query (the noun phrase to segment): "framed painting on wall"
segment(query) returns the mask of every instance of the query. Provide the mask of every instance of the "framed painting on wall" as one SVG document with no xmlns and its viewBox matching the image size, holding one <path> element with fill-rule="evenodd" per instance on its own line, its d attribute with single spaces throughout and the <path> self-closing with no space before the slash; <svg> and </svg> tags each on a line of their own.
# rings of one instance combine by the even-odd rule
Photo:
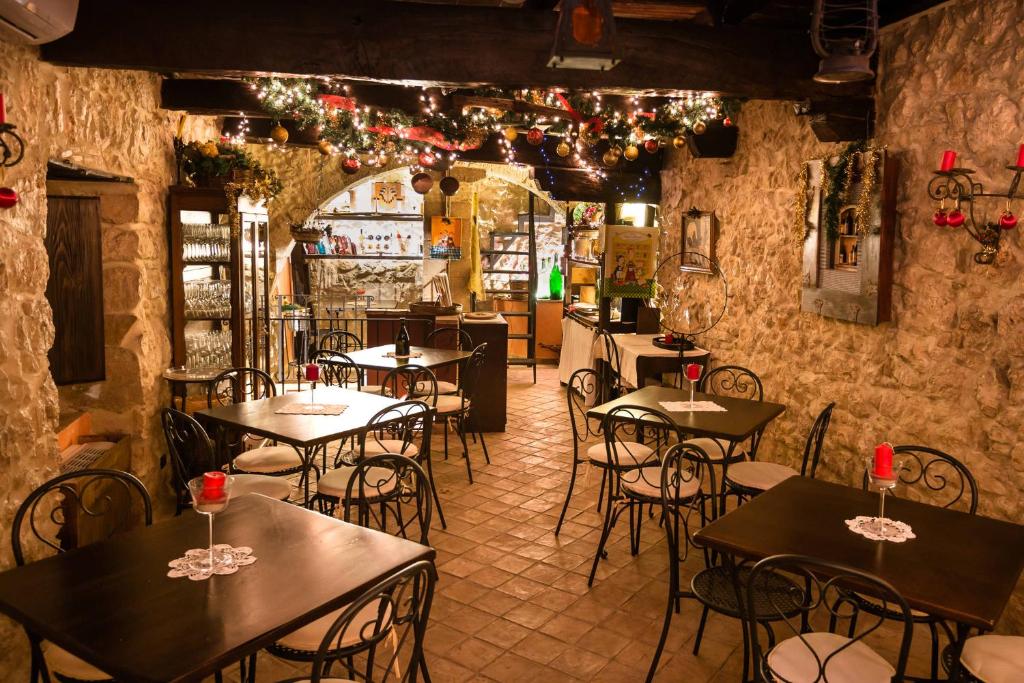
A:
<svg viewBox="0 0 1024 683">
<path fill-rule="evenodd" d="M 640 298 L 651 298 L 654 292 L 654 275 L 657 268 L 657 259 L 660 230 L 656 228 L 641 228 L 630 226 L 611 225 L 606 228 L 605 242 L 603 291 L 602 296 L 607 297 Z"/>
<path fill-rule="evenodd" d="M 705 212 L 694 208 L 688 211 L 683 218 L 681 245 L 680 252 L 682 253 L 681 266 L 684 271 L 712 273 L 710 265 L 716 258 L 715 250 L 718 230 L 717 222 L 714 212 Z"/>
<path fill-rule="evenodd" d="M 430 258 L 456 260 L 461 259 L 461 247 L 463 227 L 463 220 L 459 218 L 452 218 L 445 216 L 432 216 L 431 221 L 431 239 Z"/>
</svg>

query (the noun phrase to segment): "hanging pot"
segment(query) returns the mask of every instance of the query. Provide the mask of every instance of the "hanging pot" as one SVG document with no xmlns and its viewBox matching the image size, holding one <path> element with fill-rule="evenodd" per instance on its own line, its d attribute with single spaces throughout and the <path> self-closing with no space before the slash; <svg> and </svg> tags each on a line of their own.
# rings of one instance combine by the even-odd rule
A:
<svg viewBox="0 0 1024 683">
<path fill-rule="evenodd" d="M 424 196 L 433 186 L 434 182 L 432 177 L 428 174 L 424 172 L 420 172 L 413 176 L 411 182 L 414 191 Z"/>
</svg>

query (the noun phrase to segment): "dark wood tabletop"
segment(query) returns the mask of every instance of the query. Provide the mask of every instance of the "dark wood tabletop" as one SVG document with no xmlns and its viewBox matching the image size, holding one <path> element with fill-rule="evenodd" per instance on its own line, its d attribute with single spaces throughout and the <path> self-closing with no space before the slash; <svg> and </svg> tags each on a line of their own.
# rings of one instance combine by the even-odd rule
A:
<svg viewBox="0 0 1024 683">
<path fill-rule="evenodd" d="M 709 547 L 741 558 L 758 559 L 778 554 L 799 553 L 846 565 L 880 576 L 893 585 L 912 607 L 929 614 L 985 630 L 994 628 L 1024 569 L 1024 526 L 888 496 L 885 516 L 909 524 L 917 538 L 900 543 L 872 541 L 849 531 L 844 521 L 860 515 L 877 515 L 878 493 L 802 477 L 792 477 L 698 531 L 695 538 Z"/>
<path fill-rule="evenodd" d="M 220 406 L 197 411 L 195 416 L 202 422 L 238 430 L 246 433 L 265 437 L 301 448 L 306 448 L 326 443 L 361 432 L 376 413 L 401 401 L 370 393 L 335 387 L 320 386 L 316 389 L 314 398 L 317 403 L 344 404 L 349 407 L 339 415 L 302 415 L 278 414 L 276 410 L 291 403 L 312 401 L 309 391 L 287 393 L 281 396 Z"/>
<path fill-rule="evenodd" d="M 236 662 L 295 629 L 349 603 L 384 577 L 416 561 L 435 558 L 432 548 L 251 493 L 232 501 L 225 512 L 216 516 L 214 526 L 215 542 L 252 547 L 257 561 L 233 574 L 200 581 L 167 577 L 168 562 L 207 542 L 206 518 L 191 512 L 108 540 L 0 573 L 0 610 L 40 635 L 122 681 L 196 681 Z"/>
<path fill-rule="evenodd" d="M 456 364 L 472 356 L 472 351 L 414 346 L 410 347 L 411 352 L 423 354 L 418 357 L 407 359 L 399 359 L 387 356 L 388 352 L 394 352 L 394 345 L 390 344 L 345 353 L 357 366 L 367 369 L 388 371 L 406 365 L 416 365 L 429 368 L 438 368 Z"/>
<path fill-rule="evenodd" d="M 592 408 L 587 413 L 590 418 L 601 419 L 614 408 L 621 406 L 636 406 L 650 410 L 656 410 L 669 416 L 683 432 L 697 436 L 716 437 L 731 441 L 742 441 L 763 428 L 785 410 L 784 405 L 768 402 L 734 398 L 700 393 L 694 393 L 694 401 L 712 401 L 726 408 L 725 412 L 690 411 L 668 412 L 659 403 L 663 401 L 689 401 L 690 391 L 666 387 L 646 387 Z"/>
</svg>

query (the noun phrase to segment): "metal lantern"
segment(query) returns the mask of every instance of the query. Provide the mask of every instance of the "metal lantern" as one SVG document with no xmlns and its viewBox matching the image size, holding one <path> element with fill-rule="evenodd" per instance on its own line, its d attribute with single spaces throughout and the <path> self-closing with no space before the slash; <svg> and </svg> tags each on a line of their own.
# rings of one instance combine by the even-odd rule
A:
<svg viewBox="0 0 1024 683">
<path fill-rule="evenodd" d="M 610 0 L 562 0 L 554 44 L 548 66 L 554 68 L 605 70 L 611 69 L 621 61 L 618 51 L 616 29 Z"/>
<path fill-rule="evenodd" d="M 819 70 L 814 76 L 814 80 L 825 83 L 840 83 L 869 80 L 876 76 L 869 63 L 878 46 L 879 19 L 876 0 L 815 0 L 811 29 L 812 46 L 821 58 Z"/>
</svg>

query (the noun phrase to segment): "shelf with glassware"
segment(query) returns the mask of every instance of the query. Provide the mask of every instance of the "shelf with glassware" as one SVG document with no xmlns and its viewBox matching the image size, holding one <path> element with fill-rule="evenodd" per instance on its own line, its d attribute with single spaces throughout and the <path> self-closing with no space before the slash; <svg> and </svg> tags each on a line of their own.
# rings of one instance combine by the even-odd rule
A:
<svg viewBox="0 0 1024 683">
<path fill-rule="evenodd" d="M 169 234 L 171 265 L 172 366 L 193 369 L 222 368 L 236 366 L 270 368 L 269 283 L 268 215 L 264 207 L 241 196 L 233 208 L 238 218 L 237 229 L 231 230 L 231 214 L 227 197 L 222 189 L 189 188 L 177 186 L 171 188 Z"/>
</svg>

